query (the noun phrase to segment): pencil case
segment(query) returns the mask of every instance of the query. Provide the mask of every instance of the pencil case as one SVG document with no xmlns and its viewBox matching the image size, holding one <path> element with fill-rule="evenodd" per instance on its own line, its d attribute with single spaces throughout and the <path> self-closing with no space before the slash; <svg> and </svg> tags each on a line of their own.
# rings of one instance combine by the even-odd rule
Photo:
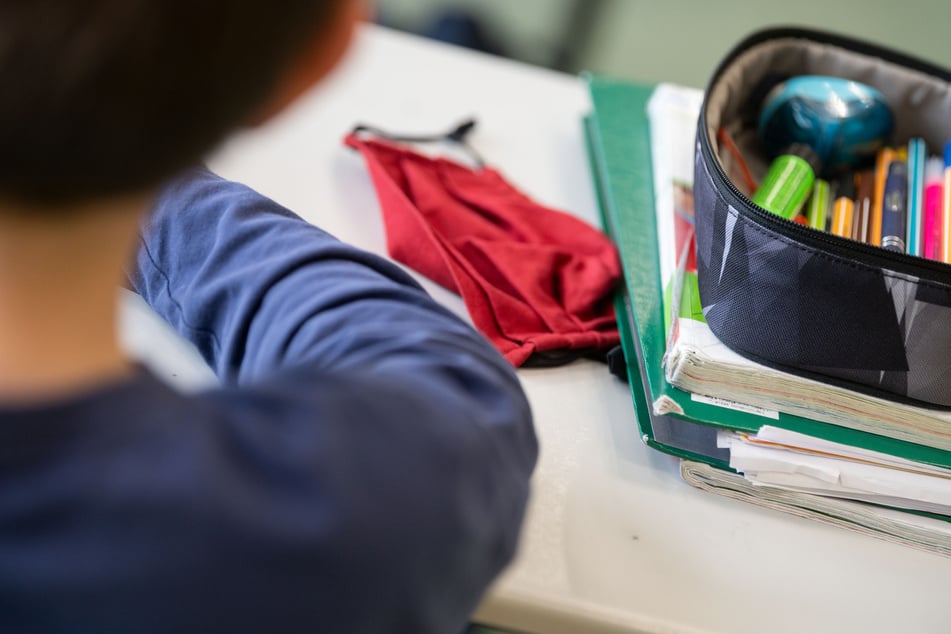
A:
<svg viewBox="0 0 951 634">
<path fill-rule="evenodd" d="M 744 157 L 751 173 L 762 176 L 768 165 L 756 131 L 757 109 L 764 83 L 778 76 L 829 75 L 859 81 L 880 91 L 895 115 L 894 144 L 903 144 L 913 137 L 923 137 L 930 148 L 940 148 L 951 136 L 951 74 L 946 70 L 892 50 L 833 34 L 800 29 L 773 29 L 753 34 L 738 45 L 719 64 L 706 89 L 698 126 L 694 189 L 698 283 L 704 315 L 711 330 L 726 345 L 743 356 L 775 368 L 880 397 L 938 408 L 951 408 L 951 265 L 884 249 L 792 222 L 753 203 L 739 170 L 735 149 Z M 733 149 L 719 139 L 730 137 Z"/>
</svg>

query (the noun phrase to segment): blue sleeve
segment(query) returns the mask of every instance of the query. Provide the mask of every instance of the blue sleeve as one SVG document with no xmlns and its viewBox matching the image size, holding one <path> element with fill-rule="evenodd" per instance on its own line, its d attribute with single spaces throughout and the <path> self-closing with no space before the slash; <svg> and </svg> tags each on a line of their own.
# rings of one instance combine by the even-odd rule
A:
<svg viewBox="0 0 951 634">
<path fill-rule="evenodd" d="M 184 337 L 194 342 L 226 386 L 205 398 L 216 407 L 237 409 L 230 442 L 252 446 L 262 486 L 286 487 L 289 494 L 274 493 L 262 509 L 272 521 L 277 546 L 262 544 L 262 556 L 247 553 L 267 579 L 269 590 L 260 600 L 286 601 L 289 615 L 295 599 L 323 607 L 312 631 L 357 632 L 450 632 L 463 623 L 494 576 L 510 561 L 515 549 L 537 451 L 529 407 L 513 369 L 477 332 L 432 300 L 409 276 L 390 262 L 344 244 L 258 193 L 199 170 L 167 186 L 143 229 L 143 242 L 129 277 L 132 287 Z M 288 543 L 299 543 L 307 553 L 322 552 L 333 556 L 294 558 L 294 573 L 282 578 L 282 555 Z M 298 504 L 301 490 L 313 495 L 312 517 L 280 504 Z M 310 540 L 297 536 L 304 525 L 315 527 Z M 316 570 L 300 572 L 313 559 Z M 223 478 L 235 467 L 223 465 Z"/>
</svg>

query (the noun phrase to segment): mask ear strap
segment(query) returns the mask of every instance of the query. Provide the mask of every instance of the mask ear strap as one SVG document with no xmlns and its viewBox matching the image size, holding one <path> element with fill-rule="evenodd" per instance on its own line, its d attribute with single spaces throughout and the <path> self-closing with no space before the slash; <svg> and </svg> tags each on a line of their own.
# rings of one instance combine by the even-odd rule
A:
<svg viewBox="0 0 951 634">
<path fill-rule="evenodd" d="M 484 168 L 485 163 L 482 158 L 469 142 L 468 137 L 476 126 L 476 119 L 467 119 L 447 132 L 441 134 L 427 135 L 406 135 L 389 133 L 374 126 L 364 124 L 360 124 L 354 127 L 353 134 L 366 133 L 395 142 L 412 143 L 432 143 L 447 142 L 455 144 L 465 151 L 478 169 Z"/>
</svg>

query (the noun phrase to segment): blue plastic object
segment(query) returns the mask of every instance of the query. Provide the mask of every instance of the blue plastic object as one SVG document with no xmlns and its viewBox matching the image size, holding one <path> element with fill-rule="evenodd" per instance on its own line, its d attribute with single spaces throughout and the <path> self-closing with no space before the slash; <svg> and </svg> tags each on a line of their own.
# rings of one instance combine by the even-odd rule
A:
<svg viewBox="0 0 951 634">
<path fill-rule="evenodd" d="M 886 144 L 894 129 L 894 117 L 881 92 L 861 83 L 837 77 L 807 75 L 794 77 L 779 84 L 771 90 L 765 99 L 759 117 L 759 135 L 770 157 L 780 155 L 791 145 L 797 143 L 808 145 L 817 155 L 824 173 L 828 173 L 851 168 L 873 159 L 878 150 Z"/>
</svg>

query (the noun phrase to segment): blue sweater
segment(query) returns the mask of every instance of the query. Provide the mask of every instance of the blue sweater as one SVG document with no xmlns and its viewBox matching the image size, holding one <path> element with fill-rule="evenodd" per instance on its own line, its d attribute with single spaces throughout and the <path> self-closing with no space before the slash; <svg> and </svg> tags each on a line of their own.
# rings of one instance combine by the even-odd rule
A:
<svg viewBox="0 0 951 634">
<path fill-rule="evenodd" d="M 0 409 L 0 632 L 180 632 L 437 633 L 457 633 L 490 581 L 513 556 L 537 451 L 529 408 L 512 368 L 473 330 L 434 302 L 399 267 L 342 243 L 253 191 L 199 170 L 166 188 L 143 232 L 143 244 L 129 277 L 133 289 L 200 350 L 225 387 L 193 395 L 177 394 L 143 369 L 135 378 L 68 400 L 33 408 Z"/>
</svg>

